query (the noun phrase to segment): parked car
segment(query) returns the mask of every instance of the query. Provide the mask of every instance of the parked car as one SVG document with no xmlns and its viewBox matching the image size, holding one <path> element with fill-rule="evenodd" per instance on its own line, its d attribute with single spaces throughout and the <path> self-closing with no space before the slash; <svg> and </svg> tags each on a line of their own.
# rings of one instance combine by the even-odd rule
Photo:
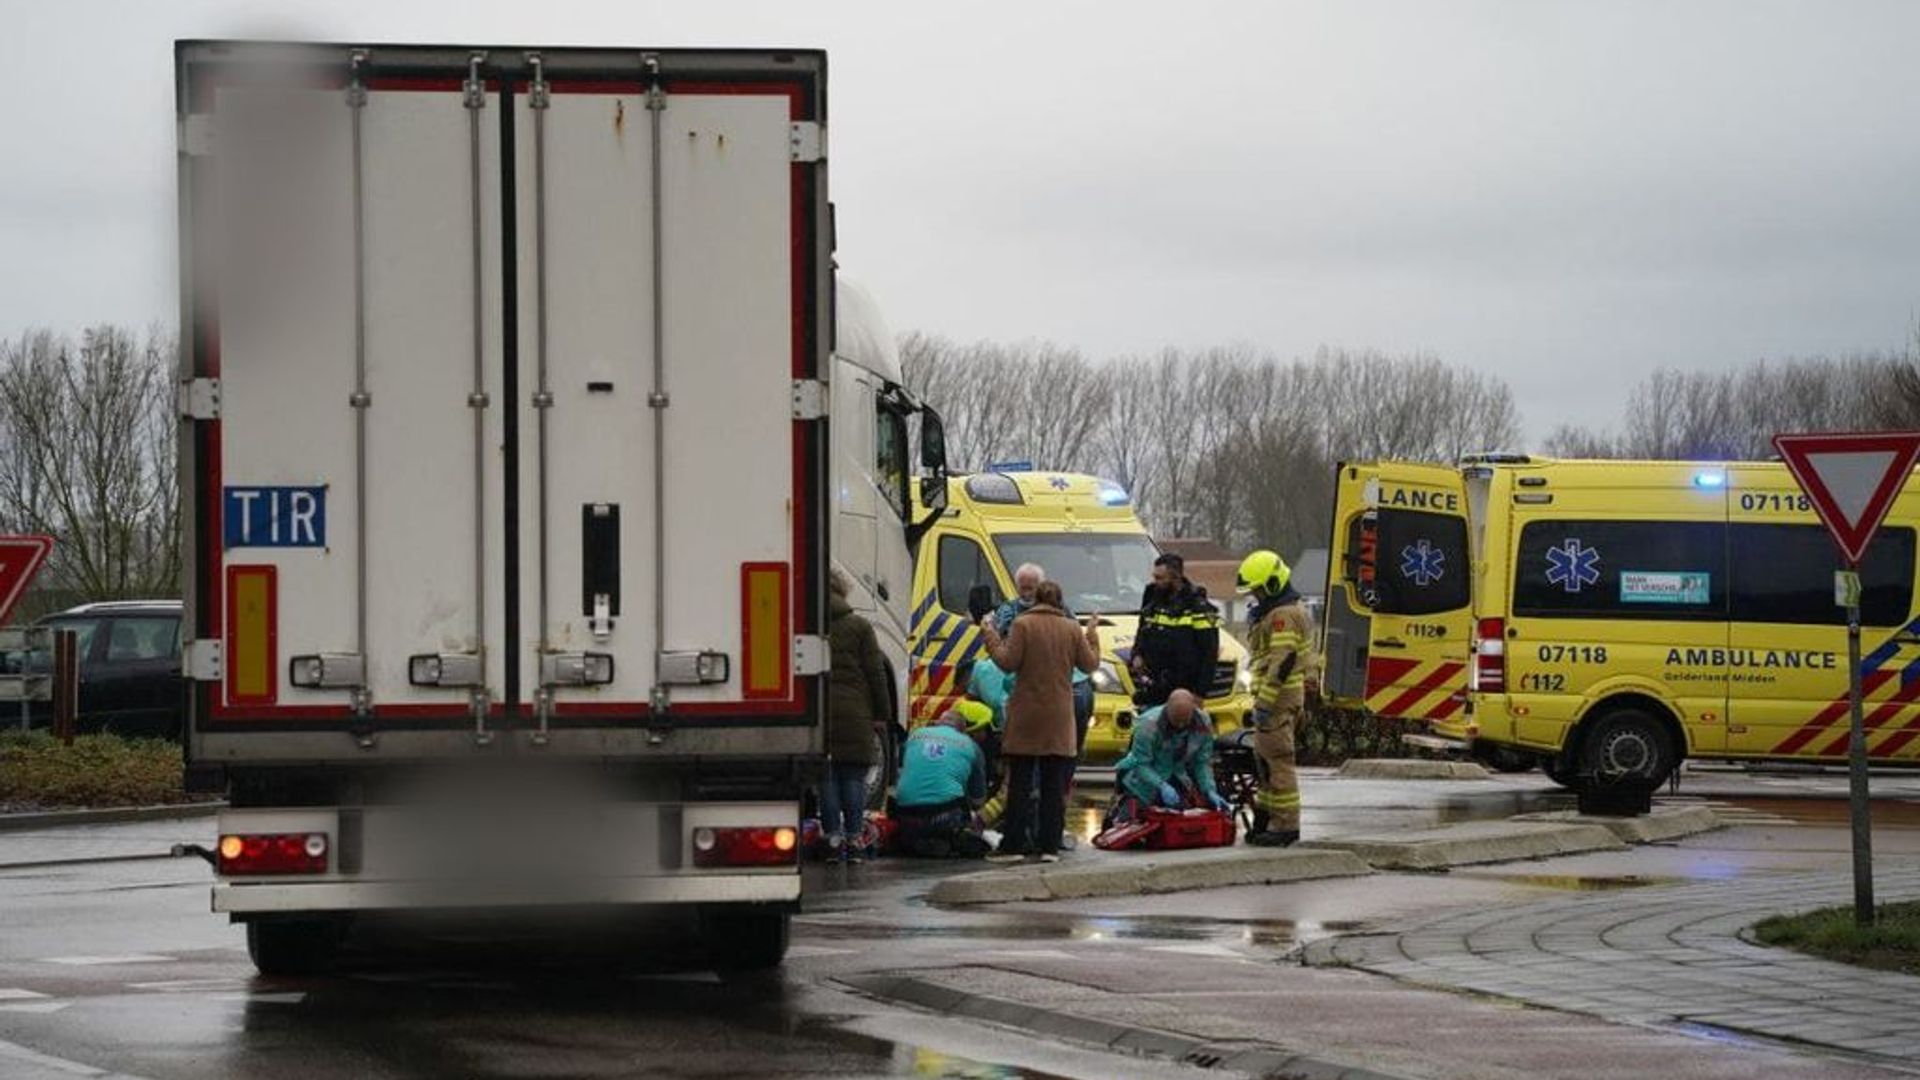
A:
<svg viewBox="0 0 1920 1080">
<path fill-rule="evenodd" d="M 182 604 L 177 600 L 106 602 L 83 605 L 42 618 L 36 625 L 75 631 L 80 662 L 77 730 L 82 733 L 104 732 L 122 735 L 179 739 L 182 713 L 181 640 Z M 0 658 L 0 669 L 43 671 L 51 666 L 51 654 L 39 651 Z M 37 701 L 30 706 L 30 724 L 37 729 L 51 726 L 51 703 Z M 0 728 L 14 727 L 17 714 L 0 713 Z"/>
</svg>

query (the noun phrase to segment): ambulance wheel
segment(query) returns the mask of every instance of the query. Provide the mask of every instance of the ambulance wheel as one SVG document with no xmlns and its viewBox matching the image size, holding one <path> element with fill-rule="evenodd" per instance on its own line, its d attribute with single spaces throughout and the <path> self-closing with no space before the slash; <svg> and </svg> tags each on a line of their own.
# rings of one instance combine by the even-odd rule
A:
<svg viewBox="0 0 1920 1080">
<path fill-rule="evenodd" d="M 778 967 L 783 962 L 789 941 L 789 915 L 784 912 L 718 910 L 707 911 L 702 921 L 702 931 L 711 963 L 717 971 L 729 973 L 763 971 Z"/>
<path fill-rule="evenodd" d="M 1628 785 L 1635 787 L 1656 788 L 1665 782 L 1677 764 L 1676 755 L 1665 727 L 1654 717 L 1641 710 L 1629 707 L 1610 711 L 1597 719 L 1584 739 L 1583 752 L 1586 767 L 1583 771 L 1591 775 L 1597 786 Z"/>
<path fill-rule="evenodd" d="M 247 924 L 247 944 L 249 955 L 260 974 L 268 976 L 298 976 L 318 974 L 331 968 L 344 936 L 345 927 L 333 920 L 287 920 L 254 920 Z"/>
</svg>

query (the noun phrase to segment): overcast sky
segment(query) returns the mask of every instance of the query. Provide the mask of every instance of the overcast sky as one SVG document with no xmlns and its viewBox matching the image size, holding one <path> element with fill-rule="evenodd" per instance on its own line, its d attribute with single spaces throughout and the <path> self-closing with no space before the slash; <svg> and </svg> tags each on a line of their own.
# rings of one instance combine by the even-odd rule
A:
<svg viewBox="0 0 1920 1080">
<path fill-rule="evenodd" d="M 873 290 L 895 325 L 968 338 L 1052 338 L 1104 356 L 1172 344 L 1250 343 L 1293 357 L 1327 344 L 1427 351 L 1507 378 L 1535 437 L 1562 421 L 1613 422 L 1632 381 L 1658 366 L 1728 368 L 1759 358 L 1902 347 L 1920 304 L 1920 3 L 1817 2 L 1200 3 L 656 2 L 211 2 L 0 0 L 10 89 L 0 100 L 0 334 L 103 320 L 170 323 L 174 309 L 171 39 L 267 35 L 457 43 L 820 46 L 831 54 L 832 170 L 843 268 Z"/>
</svg>

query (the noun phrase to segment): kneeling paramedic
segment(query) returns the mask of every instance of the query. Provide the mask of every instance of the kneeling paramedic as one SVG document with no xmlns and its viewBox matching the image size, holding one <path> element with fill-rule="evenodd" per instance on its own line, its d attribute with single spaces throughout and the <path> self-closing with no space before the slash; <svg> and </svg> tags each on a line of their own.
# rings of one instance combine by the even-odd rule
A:
<svg viewBox="0 0 1920 1080">
<path fill-rule="evenodd" d="M 1295 766 L 1295 737 L 1305 710 L 1305 680 L 1310 661 L 1311 622 L 1299 593 L 1290 585 L 1291 570 L 1276 552 L 1261 549 L 1247 556 L 1238 570 L 1238 589 L 1251 594 L 1255 602 L 1249 617 L 1249 642 L 1256 703 L 1249 723 L 1254 729 L 1253 748 L 1260 761 L 1261 784 L 1256 799 L 1249 845 L 1283 847 L 1299 840 L 1301 798 Z"/>
<path fill-rule="evenodd" d="M 924 857 L 983 857 L 989 846 L 974 825 L 974 808 L 988 793 L 988 780 L 984 754 L 979 744 L 992 732 L 992 711 L 981 702 L 963 701 L 932 724 L 916 729 L 908 738 L 896 794 L 896 846 L 905 854 Z"/>
<path fill-rule="evenodd" d="M 1129 796 L 1144 805 L 1178 809 L 1197 807 L 1231 811 L 1231 805 L 1217 790 L 1212 766 L 1215 738 L 1211 720 L 1200 707 L 1198 697 L 1186 690 L 1175 690 L 1164 705 L 1148 709 L 1140 715 L 1134 726 L 1129 752 L 1115 765 L 1120 804 Z M 1132 815 L 1117 805 L 1109 824 Z"/>
</svg>

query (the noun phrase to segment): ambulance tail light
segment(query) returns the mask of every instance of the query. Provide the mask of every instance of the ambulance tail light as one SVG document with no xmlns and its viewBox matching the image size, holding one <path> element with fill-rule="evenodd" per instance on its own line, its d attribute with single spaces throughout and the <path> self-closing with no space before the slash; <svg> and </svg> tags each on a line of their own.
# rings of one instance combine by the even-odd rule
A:
<svg viewBox="0 0 1920 1080">
<path fill-rule="evenodd" d="M 791 826 L 735 827 L 699 828 L 693 831 L 693 859 L 695 866 L 704 868 L 788 866 L 797 863 L 798 831 Z"/>
<path fill-rule="evenodd" d="M 1505 626 L 1503 618 L 1480 619 L 1476 627 L 1472 690 L 1483 693 L 1504 693 L 1506 688 Z"/>
<path fill-rule="evenodd" d="M 219 873 L 230 875 L 294 874 L 323 874 L 328 868 L 328 836 L 323 833 L 308 833 L 256 834 L 228 834 L 221 837 L 217 849 Z"/>
</svg>

